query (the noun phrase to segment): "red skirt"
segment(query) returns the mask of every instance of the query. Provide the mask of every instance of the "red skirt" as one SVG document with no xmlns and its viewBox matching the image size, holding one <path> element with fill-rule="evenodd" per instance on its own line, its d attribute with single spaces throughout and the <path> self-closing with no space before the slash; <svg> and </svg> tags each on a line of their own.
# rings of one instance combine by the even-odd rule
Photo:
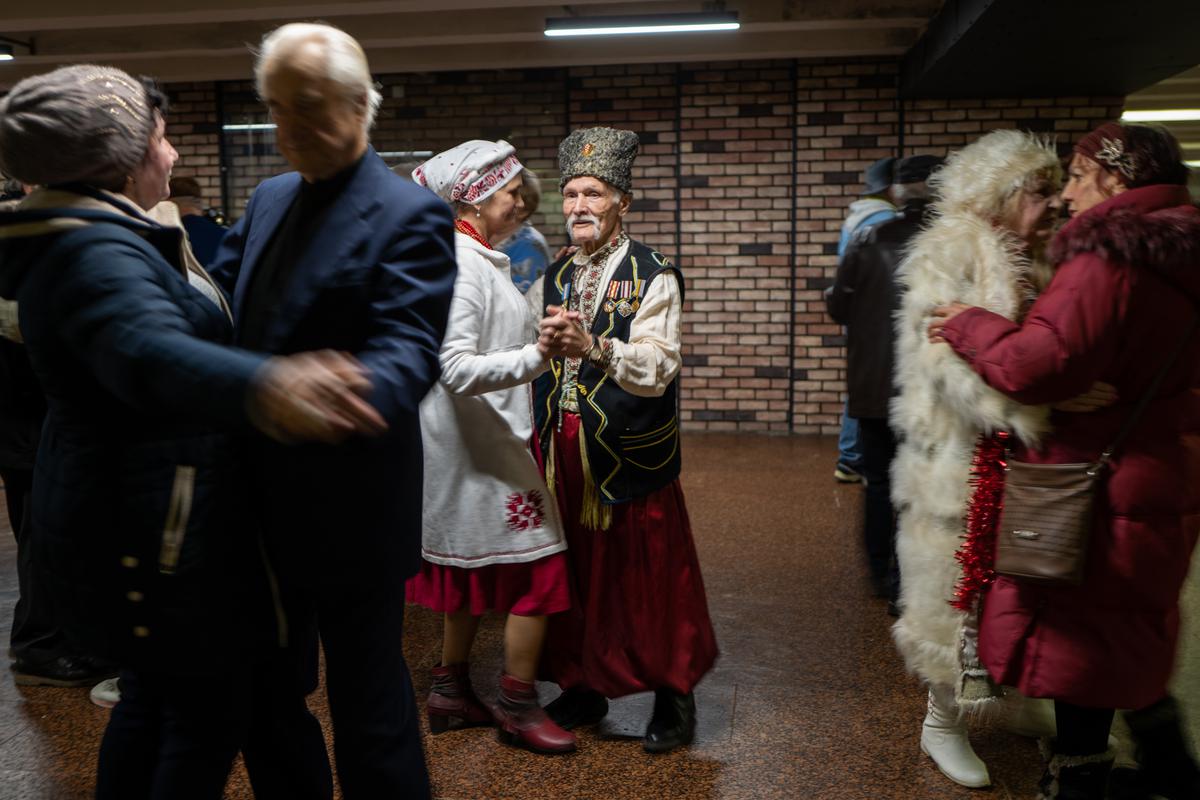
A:
<svg viewBox="0 0 1200 800">
<path fill-rule="evenodd" d="M 423 560 L 421 571 L 407 582 L 406 593 L 408 602 L 416 603 L 437 612 L 453 612 L 466 609 L 475 617 L 489 611 L 505 612 L 523 616 L 540 616 L 564 611 L 569 608 L 568 571 L 566 556 L 562 551 L 530 562 L 491 565 L 473 568 L 442 565 Z"/>
<path fill-rule="evenodd" d="M 644 497 L 612 507 L 612 526 L 603 532 L 586 529 L 580 523 L 583 489 L 578 415 L 564 414 L 562 430 L 555 433 L 556 491 L 566 534 L 571 572 L 571 609 L 551 617 L 544 654 L 546 674 L 563 688 L 590 687 L 611 698 L 664 687 L 682 693 L 691 691 L 719 655 L 682 490 L 678 480 Z"/>
</svg>

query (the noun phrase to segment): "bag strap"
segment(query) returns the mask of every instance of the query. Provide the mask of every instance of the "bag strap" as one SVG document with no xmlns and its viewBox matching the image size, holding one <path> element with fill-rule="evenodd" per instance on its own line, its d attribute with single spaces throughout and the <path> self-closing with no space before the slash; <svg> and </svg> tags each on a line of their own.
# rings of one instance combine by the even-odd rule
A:
<svg viewBox="0 0 1200 800">
<path fill-rule="evenodd" d="M 1139 401 L 1132 413 L 1111 443 L 1101 454 L 1098 464 L 1099 468 L 1107 466 L 1117 448 L 1125 441 L 1150 402 L 1157 393 L 1167 374 L 1177 361 L 1188 344 L 1200 323 L 1200 312 L 1193 319 L 1185 334 L 1180 338 L 1169 358 L 1153 379 L 1148 388 Z"/>
</svg>

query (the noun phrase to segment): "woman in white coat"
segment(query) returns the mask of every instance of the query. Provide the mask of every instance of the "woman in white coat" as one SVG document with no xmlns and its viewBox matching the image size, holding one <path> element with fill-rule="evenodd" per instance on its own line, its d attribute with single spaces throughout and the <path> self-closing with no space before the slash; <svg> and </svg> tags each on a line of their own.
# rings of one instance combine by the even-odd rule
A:
<svg viewBox="0 0 1200 800">
<path fill-rule="evenodd" d="M 442 660 L 435 668 L 426 711 L 432 732 L 496 722 L 503 740 L 541 752 L 561 752 L 575 749 L 575 737 L 552 722 L 538 704 L 534 683 L 548 615 L 569 608 L 564 534 L 553 494 L 547 490 L 535 454 L 531 397 L 527 384 L 549 367 L 546 355 L 538 349 L 536 325 L 523 296 L 511 281 L 509 258 L 489 245 L 489 235 L 511 225 L 521 210 L 521 165 L 509 143 L 471 140 L 435 156 L 412 172 L 416 182 L 432 190 L 455 208 L 458 273 L 441 358 L 442 376 L 420 407 L 425 458 L 422 571 L 409 583 L 408 599 L 445 615 Z M 481 615 L 489 610 L 507 613 L 504 670 L 497 704 L 489 711 L 475 696 L 469 678 L 469 655 Z"/>
<path fill-rule="evenodd" d="M 971 489 L 972 463 L 981 441 L 1002 430 L 1031 444 L 1047 429 L 1047 408 L 1020 405 L 989 387 L 946 347 L 929 342 L 925 331 L 931 308 L 955 300 L 982 306 L 1011 319 L 1020 319 L 1050 276 L 1041 253 L 1054 230 L 1061 173 L 1057 154 L 1045 140 L 1014 130 L 994 131 L 951 155 L 930 181 L 937 196 L 929 226 L 914 239 L 897 277 L 905 292 L 897 319 L 895 396 L 891 408 L 891 425 L 901 439 L 892 468 L 892 499 L 898 513 L 896 549 L 901 573 L 901 615 L 892 632 L 908 667 L 929 687 L 929 702 L 919 744 L 948 778 L 969 787 L 989 785 L 989 771 L 970 746 L 962 707 L 982 707 L 993 690 L 984 671 L 974 663 L 976 614 L 953 605 L 962 570 L 955 556 L 962 542 Z"/>
</svg>

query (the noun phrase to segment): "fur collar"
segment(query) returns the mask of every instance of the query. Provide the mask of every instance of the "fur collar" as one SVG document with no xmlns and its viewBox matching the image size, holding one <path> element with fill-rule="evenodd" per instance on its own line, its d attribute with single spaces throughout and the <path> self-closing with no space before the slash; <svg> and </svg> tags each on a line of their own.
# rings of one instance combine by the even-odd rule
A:
<svg viewBox="0 0 1200 800">
<path fill-rule="evenodd" d="M 1194 297 L 1200 297 L 1200 212 L 1191 204 L 1185 187 L 1155 185 L 1129 190 L 1110 199 L 1077 217 L 1061 230 L 1050 248 L 1050 258 L 1056 266 L 1082 255 L 1095 255 L 1111 263 L 1152 270 L 1189 292 Z"/>
</svg>

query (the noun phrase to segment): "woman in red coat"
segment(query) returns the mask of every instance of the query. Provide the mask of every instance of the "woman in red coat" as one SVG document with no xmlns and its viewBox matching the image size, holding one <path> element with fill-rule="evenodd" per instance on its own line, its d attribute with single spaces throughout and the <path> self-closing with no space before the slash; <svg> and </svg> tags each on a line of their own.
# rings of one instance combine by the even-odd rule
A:
<svg viewBox="0 0 1200 800">
<path fill-rule="evenodd" d="M 1146 789 L 1169 798 L 1200 798 L 1200 773 L 1182 738 L 1177 707 L 1166 691 L 1175 656 L 1179 624 L 1178 602 L 1200 525 L 1200 336 L 1193 333 L 1131 435 L 1116 454 L 1097 503 L 1084 582 L 1078 587 L 1046 586 L 998 576 L 985 598 L 979 646 L 981 659 L 997 683 L 1015 686 L 1027 696 L 1054 698 L 1059 725 L 1055 751 L 1042 782 L 1042 797 L 1102 798 L 1113 756 L 1105 751 L 1114 709 L 1138 709 L 1127 717 L 1141 748 Z M 957 305 L 934 309 L 930 337 L 946 341 L 989 385 L 1024 404 L 1053 404 L 1081 394 L 1099 380 L 1117 387 L 1119 402 L 1092 413 L 1054 412 L 1053 431 L 1038 450 L 1015 453 L 1016 459 L 1038 463 L 1092 462 L 1109 445 L 1200 310 L 1200 213 L 1190 202 L 1178 145 L 1168 133 L 1153 127 L 1106 124 L 1087 136 L 1076 147 L 1063 197 L 1073 217 L 1054 240 L 1051 255 L 1058 272 L 1021 325 L 981 309 Z"/>
</svg>

